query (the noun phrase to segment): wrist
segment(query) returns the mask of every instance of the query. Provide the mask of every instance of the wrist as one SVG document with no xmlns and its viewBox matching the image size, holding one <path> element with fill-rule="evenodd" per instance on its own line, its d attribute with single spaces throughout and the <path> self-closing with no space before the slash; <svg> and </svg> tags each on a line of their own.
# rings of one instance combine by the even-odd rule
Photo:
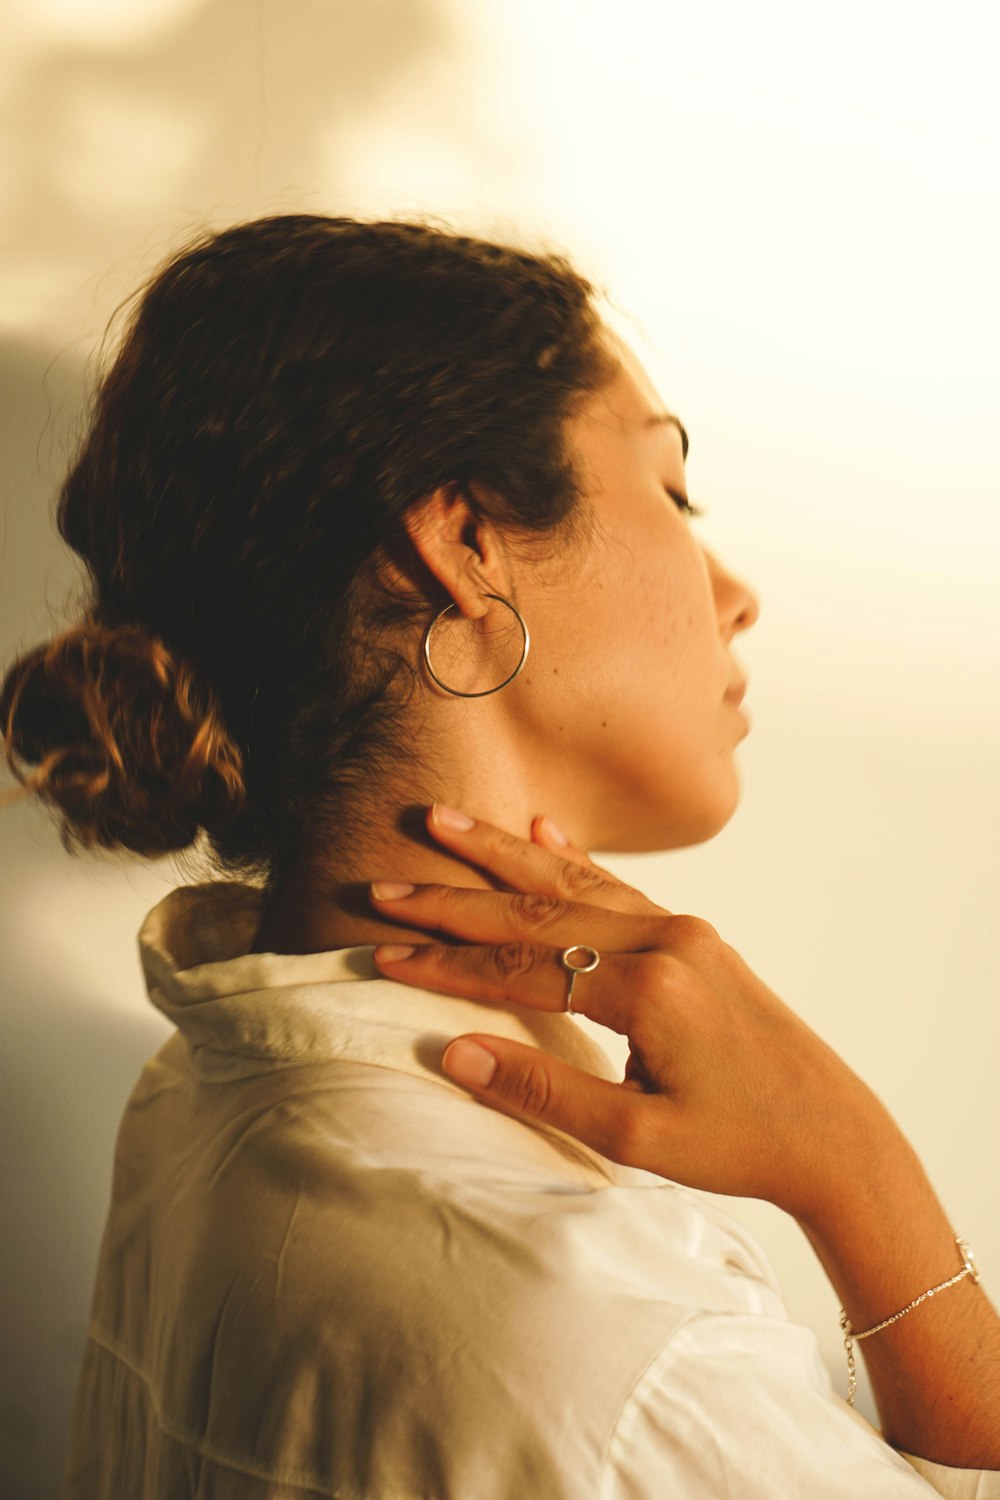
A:
<svg viewBox="0 0 1000 1500">
<path fill-rule="evenodd" d="M 955 1241 L 955 1231 L 915 1153 L 902 1136 L 879 1157 L 879 1171 L 861 1175 L 852 1189 L 848 1183 L 827 1194 L 813 1212 L 797 1218 L 837 1293 L 849 1326 L 864 1332 L 897 1313 L 917 1297 L 961 1270 L 963 1262 Z"/>
<path fill-rule="evenodd" d="M 856 1221 L 859 1209 L 866 1214 L 885 1202 L 887 1196 L 906 1200 L 930 1190 L 930 1185 L 918 1157 L 886 1107 L 862 1081 L 851 1074 L 851 1087 L 842 1090 L 834 1103 L 827 1107 L 820 1129 L 798 1141 L 801 1169 L 789 1178 L 783 1200 L 775 1203 L 791 1215 L 809 1237 L 838 1237 L 842 1226 Z"/>
<path fill-rule="evenodd" d="M 979 1283 L 979 1274 L 971 1246 L 957 1233 L 954 1237 L 961 1266 L 914 1297 L 902 1308 L 867 1329 L 855 1329 L 845 1310 L 841 1308 L 840 1321 L 844 1339 L 848 1371 L 847 1404 L 853 1407 L 856 1393 L 856 1366 L 854 1346 L 886 1331 L 912 1313 L 916 1312 L 931 1299 L 950 1290 L 967 1278 L 974 1284 Z"/>
</svg>

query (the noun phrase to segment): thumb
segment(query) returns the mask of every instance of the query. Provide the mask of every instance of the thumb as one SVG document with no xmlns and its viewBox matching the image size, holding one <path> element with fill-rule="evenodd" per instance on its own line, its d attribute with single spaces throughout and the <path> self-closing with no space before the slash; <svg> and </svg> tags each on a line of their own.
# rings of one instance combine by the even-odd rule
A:
<svg viewBox="0 0 1000 1500">
<path fill-rule="evenodd" d="M 649 1111 L 658 1102 L 650 1096 L 598 1078 L 539 1049 L 489 1035 L 465 1035 L 450 1042 L 442 1056 L 442 1071 L 485 1103 L 526 1121 L 543 1123 L 564 1132 L 608 1158 L 625 1165 L 642 1166 L 642 1142 L 651 1138 Z"/>
</svg>

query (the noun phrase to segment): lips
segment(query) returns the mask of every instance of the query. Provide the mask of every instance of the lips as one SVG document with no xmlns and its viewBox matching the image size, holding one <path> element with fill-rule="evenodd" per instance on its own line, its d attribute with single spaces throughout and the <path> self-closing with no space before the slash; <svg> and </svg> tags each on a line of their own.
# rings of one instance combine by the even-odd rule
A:
<svg viewBox="0 0 1000 1500">
<path fill-rule="evenodd" d="M 725 700 L 738 708 L 742 704 L 747 688 L 747 680 L 743 679 L 729 687 L 724 695 Z"/>
</svg>

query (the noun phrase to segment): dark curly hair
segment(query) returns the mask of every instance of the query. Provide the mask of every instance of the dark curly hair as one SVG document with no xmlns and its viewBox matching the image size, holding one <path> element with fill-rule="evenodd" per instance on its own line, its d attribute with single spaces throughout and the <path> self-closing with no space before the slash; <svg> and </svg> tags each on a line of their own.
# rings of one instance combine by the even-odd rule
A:
<svg viewBox="0 0 1000 1500">
<path fill-rule="evenodd" d="M 402 536 L 402 516 L 442 484 L 456 484 L 512 533 L 552 533 L 580 518 L 583 486 L 564 440 L 564 421 L 614 373 L 591 285 L 559 255 L 530 253 L 421 223 L 291 214 L 257 220 L 199 240 L 160 269 L 139 302 L 117 356 L 97 390 L 90 425 L 58 501 L 58 530 L 88 567 L 89 600 L 83 620 L 13 663 L 0 688 L 0 730 L 9 764 L 20 781 L 59 811 L 66 848 L 102 846 L 153 855 L 187 848 L 204 829 L 213 861 L 224 870 L 274 879 L 310 827 L 336 827 L 347 794 L 391 754 L 407 663 L 374 645 L 387 618 L 424 617 L 445 602 L 434 597 L 382 598 L 375 584 L 377 560 Z"/>
</svg>

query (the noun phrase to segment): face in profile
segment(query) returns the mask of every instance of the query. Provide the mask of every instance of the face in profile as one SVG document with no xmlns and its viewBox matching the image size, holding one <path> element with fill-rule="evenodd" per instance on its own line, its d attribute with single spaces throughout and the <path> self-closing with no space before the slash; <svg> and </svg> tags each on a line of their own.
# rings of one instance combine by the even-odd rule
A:
<svg viewBox="0 0 1000 1500">
<path fill-rule="evenodd" d="M 607 335 L 620 361 L 617 375 L 568 423 L 568 435 L 586 482 L 591 519 L 583 540 L 518 579 L 519 598 L 533 628 L 532 664 L 514 686 L 552 813 L 585 848 L 627 851 L 674 847 L 703 841 L 723 828 L 738 804 L 739 786 L 734 754 L 749 727 L 737 704 L 746 674 L 734 651 L 735 638 L 755 622 L 759 609 L 753 593 L 706 550 L 683 506 L 686 492 L 682 436 L 634 354 L 611 333 Z"/>
</svg>

